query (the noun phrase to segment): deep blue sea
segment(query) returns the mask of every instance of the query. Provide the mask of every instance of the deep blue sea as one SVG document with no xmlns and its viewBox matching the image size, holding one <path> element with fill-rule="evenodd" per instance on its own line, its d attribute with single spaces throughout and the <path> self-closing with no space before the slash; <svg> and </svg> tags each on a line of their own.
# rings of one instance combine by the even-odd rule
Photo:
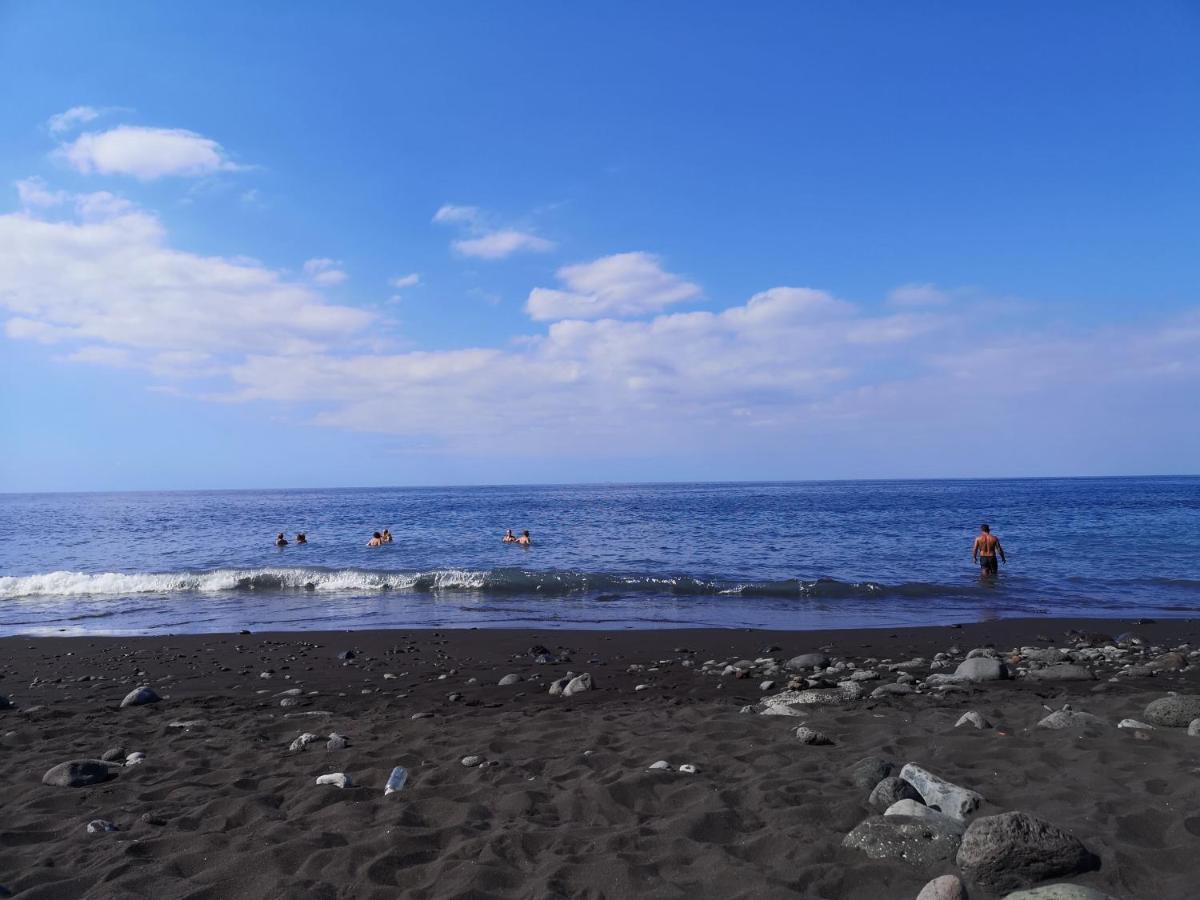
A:
<svg viewBox="0 0 1200 900">
<path fill-rule="evenodd" d="M 709 627 L 816 628 L 939 624 L 1027 616 L 1192 617 L 1200 613 L 1200 477 L 486 487 L 0 495 L 0 633 L 163 633 L 400 627 Z M 1009 556 L 997 579 L 982 581 L 969 556 L 980 522 L 989 521 Z M 500 543 L 505 528 L 532 531 L 531 549 Z M 308 533 L 308 545 L 273 546 L 278 531 Z M 365 546 L 372 531 L 390 527 L 396 542 L 378 549 Z"/>
</svg>

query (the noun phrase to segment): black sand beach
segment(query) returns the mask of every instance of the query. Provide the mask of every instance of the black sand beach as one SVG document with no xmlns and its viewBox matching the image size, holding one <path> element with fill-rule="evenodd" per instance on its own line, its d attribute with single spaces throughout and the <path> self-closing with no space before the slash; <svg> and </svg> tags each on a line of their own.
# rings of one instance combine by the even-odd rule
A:
<svg viewBox="0 0 1200 900">
<path fill-rule="evenodd" d="M 1192 897 L 1200 868 L 1200 740 L 1182 727 L 1115 727 L 1126 717 L 1148 723 L 1147 705 L 1171 693 L 1200 694 L 1198 626 L 1191 622 L 1020 620 L 900 631 L 412 631 L 0 639 L 0 691 L 12 704 L 0 713 L 0 895 L 33 898 L 720 897 L 915 898 L 936 875 L 962 876 L 971 898 L 1004 897 L 1014 888 L 1070 882 L 1122 900 Z M 861 823 L 883 812 L 868 800 L 883 775 L 895 776 L 910 762 L 983 797 L 963 839 L 926 831 L 912 848 L 876 858 L 843 842 Z M 971 857 L 972 833 L 987 818 L 1017 810 L 1059 827 L 1087 848 L 1003 848 Z M 58 763 L 101 758 L 116 760 L 95 785 L 66 788 L 42 782 Z M 1058 730 L 1036 725 L 1064 703 L 1101 719 Z M 1005 669 L 1010 678 L 978 682 L 950 679 L 972 650 L 985 661 L 966 670 Z M 793 715 L 761 715 L 761 701 L 789 689 L 818 690 L 787 707 Z M 568 673 L 590 673 L 593 689 L 554 697 L 548 687 Z M 122 698 L 144 684 L 161 696 L 157 702 L 121 708 Z M 783 665 L 806 652 L 827 655 L 834 670 Z M 387 797 L 383 786 L 395 765 L 409 769 L 408 785 Z M 832 744 L 804 744 L 794 733 L 800 724 L 823 733 Z M 352 787 L 315 784 L 329 772 L 350 775 Z M 954 726 L 967 711 L 977 711 L 990 727 Z M 303 732 L 318 738 L 301 749 L 289 749 Z M 345 747 L 327 750 L 331 732 L 345 737 Z M 88 833 L 95 819 L 118 829 Z M 121 764 L 134 752 L 146 754 L 141 764 Z"/>
</svg>

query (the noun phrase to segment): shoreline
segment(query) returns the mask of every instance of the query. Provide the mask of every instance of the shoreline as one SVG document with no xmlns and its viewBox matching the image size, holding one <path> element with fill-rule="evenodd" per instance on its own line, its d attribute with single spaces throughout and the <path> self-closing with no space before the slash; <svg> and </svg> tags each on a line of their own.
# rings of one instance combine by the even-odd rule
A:
<svg viewBox="0 0 1200 900">
<path fill-rule="evenodd" d="M 979 818 L 1019 810 L 1058 826 L 1082 842 L 1099 866 L 1034 883 L 1072 882 L 1120 899 L 1188 896 L 1199 868 L 1194 857 L 1200 833 L 1200 740 L 1179 728 L 1117 729 L 1118 720 L 1144 718 L 1147 705 L 1171 691 L 1200 695 L 1199 622 L 1046 618 L 907 628 L 811 630 L 685 629 L 413 629 L 142 636 L 0 637 L 0 692 L 15 704 L 0 715 L 0 782 L 7 790 L 0 839 L 0 884 L 17 897 L 255 898 L 264 896 L 359 897 L 710 897 L 912 898 L 936 875 L 967 875 L 953 858 L 915 862 L 844 846 L 848 834 L 879 815 L 854 767 L 866 757 L 918 765 L 983 797 Z M 750 715 L 791 685 L 838 684 L 864 673 L 856 699 L 803 707 L 799 716 Z M 55 787 L 41 780 L 61 762 L 99 757 L 145 753 L 145 760 L 92 787 Z M 981 683 L 949 680 L 970 651 L 991 648 L 1016 677 Z M 1036 727 L 1049 710 L 1066 705 L 1101 718 L 1103 726 L 1057 731 Z M 1080 657 L 1086 680 L 1042 680 L 1031 675 L 1061 649 Z M 552 697 L 548 685 L 570 673 L 591 675 L 592 690 Z M 808 652 L 828 656 L 836 671 L 787 669 L 784 662 Z M 122 698 L 143 684 L 160 694 L 159 702 L 120 709 Z M 410 771 L 400 795 L 383 796 L 383 783 L 398 764 Z M 828 736 L 831 745 L 805 745 L 794 732 L 801 723 Z M 971 900 L 1003 898 L 1008 890 L 970 882 Z M 317 786 L 317 775 L 349 774 L 352 787 Z M 989 729 L 954 727 L 967 711 L 979 712 Z M 116 832 L 86 833 L 97 818 L 113 823 Z M 289 749 L 303 732 L 319 736 L 309 747 Z M 334 732 L 347 743 L 326 749 Z"/>
</svg>

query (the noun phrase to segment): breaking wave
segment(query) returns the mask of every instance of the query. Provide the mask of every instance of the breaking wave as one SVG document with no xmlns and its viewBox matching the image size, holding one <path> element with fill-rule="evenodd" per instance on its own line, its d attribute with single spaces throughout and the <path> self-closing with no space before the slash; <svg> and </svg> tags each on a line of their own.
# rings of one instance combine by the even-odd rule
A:
<svg viewBox="0 0 1200 900">
<path fill-rule="evenodd" d="M 284 592 L 373 593 L 389 591 L 422 593 L 463 592 L 490 594 L 537 594 L 550 596 L 638 593 L 685 596 L 792 597 L 819 599 L 845 599 L 896 596 L 915 598 L 962 595 L 965 587 L 915 582 L 893 585 L 870 582 L 845 582 L 832 579 L 763 581 L 726 581 L 685 576 L 625 575 L 563 571 L 531 571 L 504 568 L 483 571 L 448 569 L 408 572 L 349 569 L 293 568 L 258 568 L 169 573 L 91 573 L 60 571 L 32 575 L 0 577 L 0 598 L 100 596 L 124 596 L 142 594 L 186 594 L 232 592 Z"/>
</svg>

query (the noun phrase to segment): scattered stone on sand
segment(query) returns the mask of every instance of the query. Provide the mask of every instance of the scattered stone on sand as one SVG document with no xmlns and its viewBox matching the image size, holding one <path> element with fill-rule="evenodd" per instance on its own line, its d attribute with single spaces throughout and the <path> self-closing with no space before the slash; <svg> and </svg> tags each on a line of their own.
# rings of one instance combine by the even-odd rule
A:
<svg viewBox="0 0 1200 900">
<path fill-rule="evenodd" d="M 279 702 L 279 706 L 286 708 L 301 705 L 302 701 L 299 697 L 284 697 Z"/>
<path fill-rule="evenodd" d="M 829 665 L 830 659 L 826 654 L 816 652 L 798 655 L 788 660 L 785 664 L 785 668 L 795 671 L 817 668 L 823 669 Z"/>
<path fill-rule="evenodd" d="M 1187 727 L 1195 719 L 1200 718 L 1200 695 L 1179 694 L 1166 696 L 1151 702 L 1144 711 L 1144 720 L 1154 725 L 1165 727 Z"/>
<path fill-rule="evenodd" d="M 910 762 L 901 770 L 900 777 L 915 788 L 927 806 L 932 807 L 953 818 L 961 820 L 978 808 L 983 799 L 980 794 L 953 784 Z"/>
<path fill-rule="evenodd" d="M 425 711 L 414 713 L 410 718 L 413 720 L 418 720 L 433 717 L 433 713 Z"/>
<path fill-rule="evenodd" d="M 967 896 L 965 889 L 960 879 L 953 875 L 943 875 L 928 882 L 917 895 L 916 900 L 966 900 Z"/>
<path fill-rule="evenodd" d="M 575 676 L 573 672 L 568 672 L 565 676 L 552 681 L 549 688 L 549 694 L 552 696 L 561 696 L 563 691 Z"/>
<path fill-rule="evenodd" d="M 809 714 L 809 707 L 816 705 L 837 705 L 857 700 L 862 697 L 863 689 L 859 683 L 847 681 L 835 688 L 817 688 L 801 690 L 789 690 L 763 699 L 758 707 L 761 715 L 805 716 Z"/>
<path fill-rule="evenodd" d="M 1071 664 L 1058 664 L 1039 669 L 1031 669 L 1027 674 L 1027 678 L 1039 681 L 1083 681 L 1094 680 L 1095 676 L 1091 670 L 1083 666 Z"/>
<path fill-rule="evenodd" d="M 904 696 L 914 693 L 914 689 L 910 684 L 904 683 L 891 683 L 878 686 L 872 690 L 870 695 L 872 699 L 880 699 L 889 696 Z"/>
<path fill-rule="evenodd" d="M 168 723 L 166 727 L 171 728 L 189 730 L 203 726 L 207 724 L 205 720 L 195 719 L 190 720 L 176 720 Z"/>
<path fill-rule="evenodd" d="M 573 696 L 580 693 L 593 690 L 593 682 L 590 673 L 584 673 L 571 679 L 562 690 L 562 696 L 567 697 Z"/>
<path fill-rule="evenodd" d="M 1005 665 L 997 658 L 985 656 L 976 656 L 965 660 L 958 665 L 953 677 L 962 681 L 975 682 L 981 682 L 1001 680 L 1007 677 L 1008 671 Z"/>
<path fill-rule="evenodd" d="M 316 780 L 316 785 L 332 785 L 342 789 L 353 786 L 352 779 L 345 773 L 330 773 L 324 775 L 318 776 Z"/>
<path fill-rule="evenodd" d="M 635 686 L 635 692 L 640 692 L 646 690 L 650 688 L 649 684 L 642 683 Z"/>
<path fill-rule="evenodd" d="M 118 826 L 108 820 L 100 819 L 96 819 L 87 823 L 86 829 L 88 834 L 115 832 L 119 830 Z"/>
<path fill-rule="evenodd" d="M 124 767 L 130 767 L 143 764 L 146 758 L 146 753 L 139 751 L 135 751 L 128 754 L 124 761 Z"/>
<path fill-rule="evenodd" d="M 483 761 L 483 757 L 476 755 L 469 755 L 463 757 L 461 760 L 461 764 L 466 767 L 472 767 L 479 766 Z"/>
<path fill-rule="evenodd" d="M 890 761 L 878 756 L 868 756 L 853 764 L 848 771 L 852 782 L 860 789 L 868 791 L 875 787 L 880 781 L 890 775 L 895 765 Z"/>
<path fill-rule="evenodd" d="M 976 729 L 987 729 L 992 727 L 990 722 L 982 716 L 979 712 L 973 710 L 965 713 L 957 720 L 954 727 L 957 728 L 968 726 L 972 726 Z"/>
<path fill-rule="evenodd" d="M 1120 721 L 1117 726 L 1120 729 L 1149 730 L 1155 730 L 1155 726 L 1131 718 L 1127 718 Z"/>
<path fill-rule="evenodd" d="M 358 655 L 352 650 L 345 650 L 337 653 L 337 659 L 341 661 L 346 661 L 353 660 Z"/>
<path fill-rule="evenodd" d="M 128 693 L 120 704 L 121 708 L 144 705 L 152 703 L 158 702 L 162 699 L 153 689 L 147 686 L 141 686 Z"/>
<path fill-rule="evenodd" d="M 1187 733 L 1190 736 L 1200 736 L 1200 718 L 1195 718 L 1188 724 Z"/>
<path fill-rule="evenodd" d="M 1062 709 L 1053 712 L 1043 718 L 1037 723 L 1037 727 L 1056 730 L 1086 728 L 1108 728 L 1109 724 L 1104 719 L 1080 710 L 1074 710 L 1065 705 Z"/>
<path fill-rule="evenodd" d="M 1023 812 L 1013 811 L 977 819 L 968 826 L 955 860 L 968 878 L 994 890 L 1011 890 L 1054 877 L 1068 876 L 1088 871 L 1098 866 L 1099 860 L 1074 836 L 1056 826 Z"/>
<path fill-rule="evenodd" d="M 899 816 L 875 816 L 865 820 L 853 829 L 843 840 L 843 846 L 860 850 L 873 859 L 891 859 L 905 862 L 922 869 L 933 868 L 953 860 L 960 843 L 960 834 L 937 820 L 908 818 Z"/>
<path fill-rule="evenodd" d="M 678 772 L 685 774 L 697 774 L 698 768 L 693 764 L 683 764 L 679 766 Z"/>
<path fill-rule="evenodd" d="M 117 763 L 123 763 L 126 753 L 125 747 L 115 747 L 106 751 L 101 755 L 100 760 L 104 762 Z"/>
<path fill-rule="evenodd" d="M 1087 886 L 1067 884 L 1056 884 L 1018 891 L 1006 894 L 1003 900 L 1116 900 L 1118 899 Z"/>
<path fill-rule="evenodd" d="M 1063 650 L 1059 648 L 1045 648 L 1023 647 L 1018 652 L 1021 657 L 1027 660 L 1047 664 L 1052 664 L 1061 662 L 1065 659 L 1065 654 Z"/>
<path fill-rule="evenodd" d="M 882 812 L 897 802 L 904 799 L 921 800 L 919 792 L 910 784 L 899 777 L 889 776 L 880 780 L 871 791 L 868 800 L 870 806 Z"/>
<path fill-rule="evenodd" d="M 319 740 L 319 735 L 312 733 L 303 733 L 292 741 L 289 747 L 289 751 L 296 751 L 303 750 L 309 744 Z"/>
<path fill-rule="evenodd" d="M 795 736 L 800 743 L 808 745 L 833 745 L 834 741 L 821 732 L 806 726 L 800 726 L 794 731 Z"/>
<path fill-rule="evenodd" d="M 950 817 L 921 803 L 920 801 L 911 799 L 902 799 L 888 807 L 884 812 L 884 816 L 903 816 L 916 819 L 927 819 L 936 821 L 948 829 L 961 833 L 965 830 L 966 824 L 961 821 Z"/>
<path fill-rule="evenodd" d="M 665 760 L 659 760 L 652 764 L 647 768 L 650 770 L 669 770 L 671 767 L 669 762 Z"/>
<path fill-rule="evenodd" d="M 332 732 L 329 736 L 326 745 L 326 751 L 339 751 L 345 749 L 349 744 L 348 738 L 336 732 Z"/>
<path fill-rule="evenodd" d="M 402 766 L 398 766 L 393 768 L 385 785 L 384 794 L 386 796 L 398 792 L 403 789 L 407 782 L 408 778 L 408 770 Z"/>
<path fill-rule="evenodd" d="M 759 687 L 760 691 L 764 692 L 775 689 L 776 685 L 776 682 L 771 680 L 767 680 L 760 683 Z"/>
<path fill-rule="evenodd" d="M 115 773 L 112 765 L 101 760 L 84 759 L 65 762 L 54 766 L 43 775 L 42 781 L 45 785 L 64 787 L 82 787 L 102 783 L 113 777 Z"/>
<path fill-rule="evenodd" d="M 503 676 L 498 683 L 499 686 L 508 686 L 520 683 L 524 680 L 521 675 L 513 673 Z"/>
</svg>

